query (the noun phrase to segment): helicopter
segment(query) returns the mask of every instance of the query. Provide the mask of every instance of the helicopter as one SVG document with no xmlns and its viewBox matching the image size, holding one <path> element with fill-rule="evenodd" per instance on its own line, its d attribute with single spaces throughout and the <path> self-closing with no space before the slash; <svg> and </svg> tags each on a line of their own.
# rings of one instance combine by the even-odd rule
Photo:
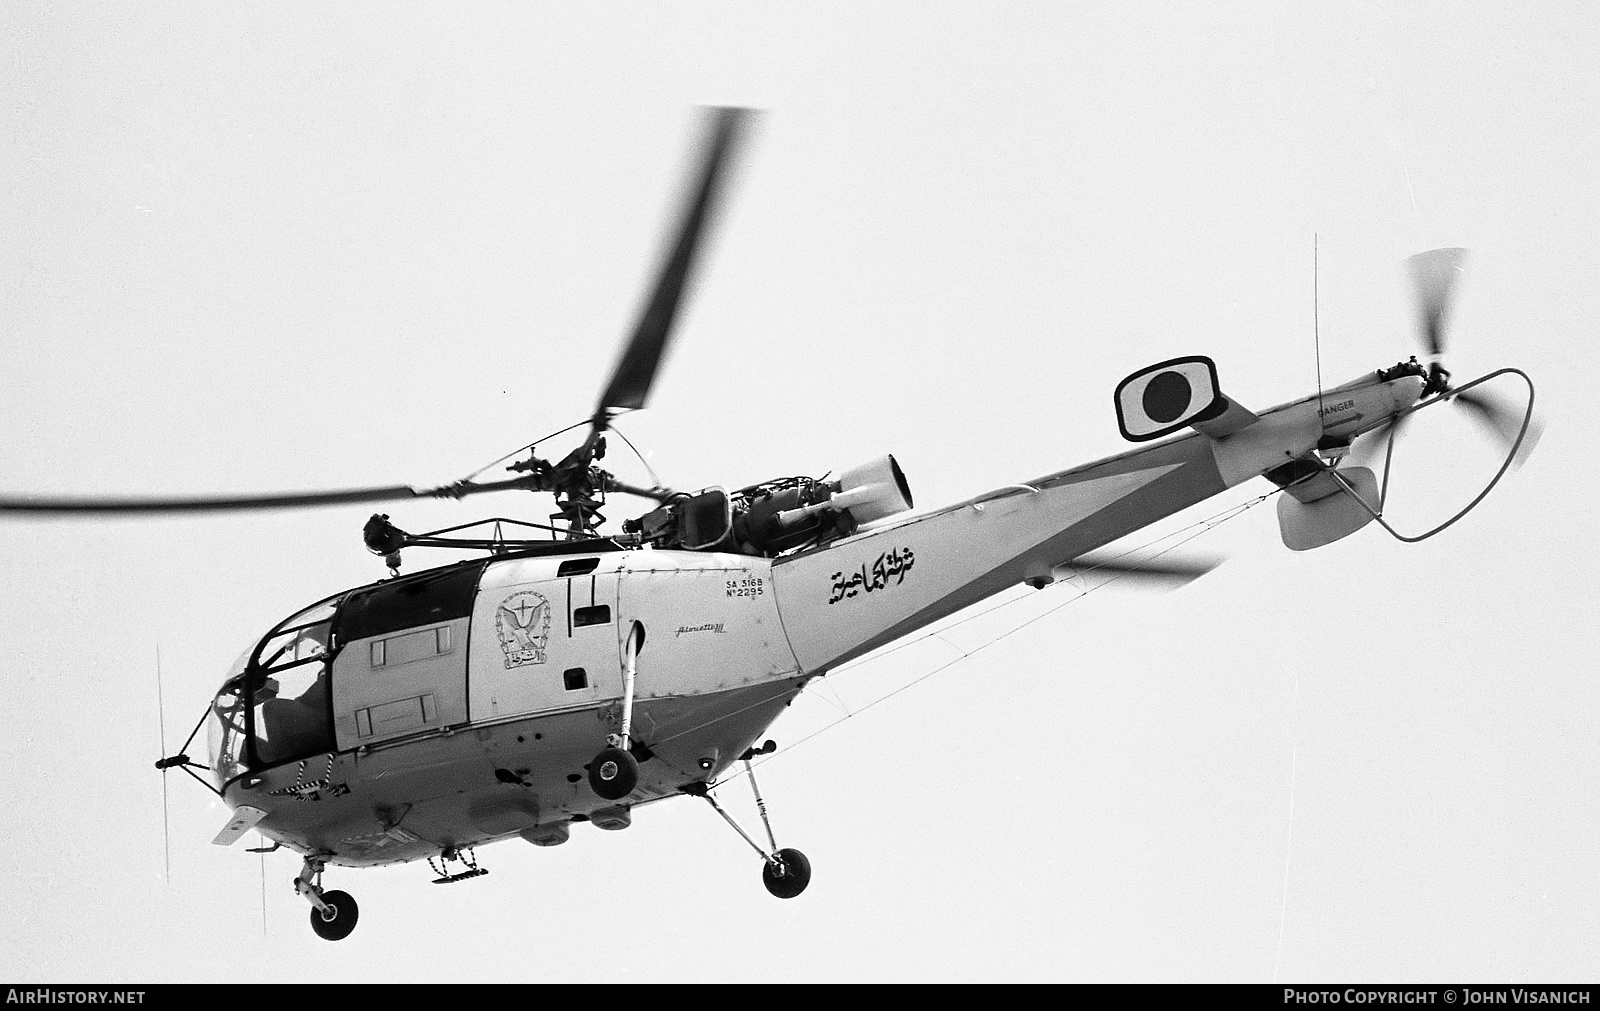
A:
<svg viewBox="0 0 1600 1011">
<path fill-rule="evenodd" d="M 364 546 L 388 564 L 388 578 L 328 595 L 276 623 L 233 662 L 185 745 L 155 766 L 184 771 L 220 796 L 233 814 L 213 841 L 230 846 L 252 831 L 303 858 L 293 889 L 308 902 L 312 931 L 328 941 L 349 937 L 360 916 L 355 898 L 323 883 L 326 869 L 429 861 L 440 884 L 482 877 L 476 847 L 517 838 L 541 847 L 568 843 L 575 823 L 613 832 L 630 827 L 633 808 L 685 795 L 705 801 L 758 853 L 765 889 L 790 900 L 807 890 L 812 867 L 800 849 L 778 845 L 751 763 L 777 749 L 766 732 L 808 684 L 856 659 L 1019 584 L 1041 589 L 1079 570 L 1192 579 L 1206 566 L 1126 560 L 1098 553 L 1119 538 L 1260 477 L 1277 492 L 1281 539 L 1293 551 L 1324 547 L 1376 522 L 1404 541 L 1432 536 L 1470 511 L 1535 441 L 1532 382 L 1518 369 L 1503 369 L 1456 386 L 1442 363 L 1447 314 L 1464 251 L 1439 249 L 1411 258 L 1426 364 L 1413 357 L 1266 409 L 1252 410 L 1223 393 L 1215 361 L 1200 355 L 1169 359 L 1133 371 L 1111 393 L 1117 426 L 1134 449 L 931 509 L 916 510 L 908 477 L 888 453 L 824 477 L 786 476 L 731 490 L 718 486 L 689 491 L 627 483 L 600 466 L 617 416 L 646 406 L 736 151 L 749 131 L 750 110 L 715 109 L 668 251 L 633 330 L 575 448 L 555 461 L 519 449 L 502 477 L 423 488 L 396 486 L 276 495 L 198 498 L 0 498 L 0 512 L 78 515 L 207 512 L 448 498 L 515 489 L 553 496 L 549 524 L 501 518 L 413 535 L 379 512 L 363 528 Z M 1420 409 L 1454 402 L 1491 426 L 1508 449 L 1497 474 L 1464 511 L 1418 537 L 1392 530 L 1382 515 L 1398 433 Z M 757 836 L 723 808 L 714 790 L 737 767 L 750 781 L 763 828 Z M 402 554 L 426 548 L 472 549 L 479 557 L 401 575 Z M 1520 411 L 1479 387 L 1504 374 L 1522 378 L 1530 394 Z M 604 511 L 613 494 L 646 500 L 650 507 L 608 531 Z M 1361 460 L 1385 443 L 1384 478 Z M 204 729 L 206 763 L 187 754 Z M 541 536 L 508 536 L 519 525 Z"/>
</svg>

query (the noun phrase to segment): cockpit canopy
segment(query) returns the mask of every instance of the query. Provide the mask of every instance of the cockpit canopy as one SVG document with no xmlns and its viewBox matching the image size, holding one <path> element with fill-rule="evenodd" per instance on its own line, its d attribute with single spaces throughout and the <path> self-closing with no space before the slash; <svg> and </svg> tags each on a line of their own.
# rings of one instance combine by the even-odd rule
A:
<svg viewBox="0 0 1600 1011">
<path fill-rule="evenodd" d="M 214 700 L 208 719 L 208 746 L 213 774 L 219 788 L 250 768 L 262 768 L 311 754 L 333 750 L 328 661 L 340 594 L 288 617 L 230 666 L 228 677 Z"/>
<path fill-rule="evenodd" d="M 435 569 L 350 590 L 326 599 L 283 620 L 233 662 L 207 716 L 208 748 L 213 776 L 219 789 L 242 774 L 337 750 L 332 679 L 335 659 L 344 644 L 449 619 L 466 617 L 487 559 Z"/>
</svg>

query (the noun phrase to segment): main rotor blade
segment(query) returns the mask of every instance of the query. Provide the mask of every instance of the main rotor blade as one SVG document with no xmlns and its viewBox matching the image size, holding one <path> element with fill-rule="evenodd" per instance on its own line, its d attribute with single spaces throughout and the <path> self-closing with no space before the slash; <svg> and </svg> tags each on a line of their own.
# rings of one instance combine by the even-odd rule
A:
<svg viewBox="0 0 1600 1011">
<path fill-rule="evenodd" d="M 1515 442 L 1522 428 L 1525 409 L 1505 401 L 1481 388 L 1476 388 L 1456 395 L 1452 399 L 1485 425 L 1499 442 L 1507 448 Z M 1513 466 L 1520 467 L 1531 453 L 1542 435 L 1543 425 L 1537 416 L 1529 420 L 1527 432 L 1514 458 Z"/>
<path fill-rule="evenodd" d="M 595 410 L 596 425 L 603 428 L 611 411 L 642 408 L 669 343 L 678 306 L 691 275 L 699 242 L 713 213 L 731 153 L 744 134 L 753 112 L 747 109 L 723 107 L 712 110 L 709 132 L 702 152 L 696 182 L 685 205 L 676 236 L 635 329 Z"/>
<path fill-rule="evenodd" d="M 1417 295 L 1422 341 L 1429 355 L 1437 356 L 1443 353 L 1445 342 L 1444 330 L 1456 278 L 1463 272 L 1467 250 L 1459 247 L 1448 247 L 1415 254 L 1406 261 L 1410 268 Z"/>
<path fill-rule="evenodd" d="M 0 497 L 0 512 L 74 514 L 150 514 L 239 511 L 284 509 L 433 497 L 457 497 L 490 487 L 464 483 L 433 489 L 418 489 L 408 486 L 393 486 L 335 491 L 262 495 L 187 497 L 68 497 L 22 496 Z"/>
<path fill-rule="evenodd" d="M 1126 578 L 1136 582 L 1148 582 L 1172 588 L 1186 584 L 1215 569 L 1222 561 L 1213 559 L 1132 560 L 1126 557 L 1104 557 L 1087 553 L 1063 565 L 1054 566 L 1053 572 L 1064 575 L 1105 575 L 1119 579 Z"/>
</svg>

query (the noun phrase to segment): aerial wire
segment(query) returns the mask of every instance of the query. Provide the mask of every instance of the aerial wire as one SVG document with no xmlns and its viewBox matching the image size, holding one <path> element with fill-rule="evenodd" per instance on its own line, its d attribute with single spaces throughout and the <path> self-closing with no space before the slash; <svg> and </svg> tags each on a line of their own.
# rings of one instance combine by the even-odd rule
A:
<svg viewBox="0 0 1600 1011">
<path fill-rule="evenodd" d="M 1179 544 L 1163 549 L 1150 557 L 1153 560 L 1213 527 L 1233 518 L 1276 492 L 1272 492 L 1248 502 L 1240 504 L 1156 538 L 1106 559 L 1105 563 L 1118 562 L 1163 541 L 1177 537 L 1197 528 L 1202 528 Z M 828 672 L 829 677 L 881 659 L 941 632 L 947 632 L 1028 598 L 1028 594 L 1000 601 L 951 623 L 908 639 L 886 650 L 858 658 Z M 1085 566 L 1080 575 L 1093 574 L 1101 565 Z M 1124 577 L 1117 575 L 1090 589 L 1097 589 Z"/>
<path fill-rule="evenodd" d="M 619 436 L 639 460 L 649 474 L 654 487 L 659 488 L 664 486 L 646 458 L 634 445 L 619 428 L 613 424 L 609 430 Z"/>
<path fill-rule="evenodd" d="M 1402 138 L 1397 144 L 1403 173 L 1415 216 L 1420 217 L 1420 212 L 1405 153 L 1405 146 Z"/>
<path fill-rule="evenodd" d="M 947 626 L 918 638 L 936 637 L 958 651 L 959 655 L 847 715 L 786 746 L 785 751 L 792 752 L 795 748 L 829 730 L 848 719 L 865 712 L 964 660 L 1002 641 L 1096 591 L 1126 577 L 1116 575 L 1028 619 L 995 637 L 965 651 L 940 634 L 956 626 Z M 1240 514 L 1272 496 L 1273 492 L 1259 497 L 1243 505 L 1230 508 L 1227 515 L 1213 523 L 1207 521 L 1204 527 L 1153 556 L 1158 557 L 1185 544 L 1219 524 Z M 1005 604 L 1011 604 L 1026 598 L 1018 596 Z"/>
<path fill-rule="evenodd" d="M 935 635 L 961 654 L 956 658 L 852 712 L 841 698 L 836 706 L 844 713 L 840 718 L 786 747 L 786 751 L 881 703 L 983 649 L 1054 613 L 1069 604 L 1124 578 L 1125 574 L 1118 573 L 1004 633 L 966 652 L 940 634 L 1027 599 L 1027 595 L 1017 596 L 900 642 L 891 647 L 856 659 L 827 672 L 830 677 L 882 659 Z M 1229 507 L 1211 516 L 1152 539 L 1093 565 L 1085 566 L 1080 574 L 1087 575 L 1162 542 L 1195 531 L 1176 543 L 1155 553 L 1148 561 L 1152 561 L 1250 509 L 1276 494 L 1281 488 Z M 772 698 L 762 698 L 733 711 L 684 729 L 656 743 L 663 744 L 731 718 L 769 702 Z M 745 774 L 741 770 L 716 786 Z M 754 764 L 763 764 L 773 756 L 769 755 Z"/>
<path fill-rule="evenodd" d="M 785 747 L 785 753 L 954 665 L 1100 589 L 1126 578 L 1126 573 L 1118 573 L 981 644 L 965 651 L 947 639 L 941 639 L 961 654 L 852 712 L 845 706 L 844 715 Z M 1155 553 L 1150 560 L 1154 560 L 1251 509 L 1279 493 L 1281 489 L 1275 490 L 1229 507 L 1211 516 L 1145 542 L 1097 565 L 1084 567 L 1084 575 L 1154 545 L 1187 534 L 1181 540 Z M 928 630 L 880 652 L 876 651 L 825 673 L 828 677 L 880 660 L 910 646 L 1027 599 L 1032 595 L 1019 595 L 940 627 Z M 752 702 L 735 710 L 683 729 L 654 743 L 664 744 L 767 704 L 788 691 L 781 686 L 773 695 Z M 739 769 L 711 786 L 717 787 L 745 775 L 744 769 Z M 761 765 L 777 756 L 773 753 L 753 761 L 752 766 Z"/>
<path fill-rule="evenodd" d="M 973 655 L 1100 589 L 1127 577 L 1125 573 L 1118 573 L 970 650 L 962 651 L 947 639 L 941 640 L 961 654 L 852 712 L 846 707 L 843 715 L 784 748 L 784 754 L 846 721 L 909 689 Z M 1156 553 L 1150 560 L 1154 560 L 1251 509 L 1279 493 L 1281 489 L 1275 490 L 1229 507 L 1211 516 L 1145 542 L 1097 565 L 1084 567 L 1085 575 L 1153 545 L 1193 531 L 1181 540 Z M 888 649 L 859 658 L 825 673 L 830 676 L 882 659 L 916 643 L 1027 599 L 1031 595 L 1018 595 L 947 625 L 925 631 Z M 664 744 L 767 704 L 787 693 L 788 688 L 780 687 L 773 695 L 754 701 L 733 711 L 681 730 L 657 742 Z M 714 789 L 745 775 L 757 765 L 763 765 L 777 755 L 771 752 L 709 786 Z M 692 770 L 679 769 L 692 777 Z"/>
<path fill-rule="evenodd" d="M 977 653 L 1101 589 L 1127 577 L 1123 574 L 1116 574 L 987 641 L 965 651 L 941 634 L 979 618 L 1027 599 L 1032 595 L 1016 596 L 958 620 L 896 644 L 892 648 L 863 657 L 827 672 L 827 678 L 875 662 L 935 635 L 960 654 L 929 671 L 829 723 L 783 748 L 783 754 L 907 690 Z M 1260 504 L 1278 493 L 1282 489 L 1276 489 L 1172 532 L 1153 539 L 1115 557 L 1120 558 L 1187 533 L 1184 538 L 1154 554 L 1151 560 L 1176 549 Z M 699 726 L 686 729 L 673 737 L 684 735 L 769 701 L 764 699 Z M 743 769 L 734 769 L 731 775 L 714 785 L 719 786 L 745 775 Z M 752 766 L 765 764 L 780 753 L 773 753 L 753 761 Z M 1086 573 L 1094 572 L 1095 566 L 1085 568 Z"/>
<path fill-rule="evenodd" d="M 523 452 L 534 449 L 541 443 L 572 430 L 590 423 L 590 419 L 583 419 L 509 452 L 474 471 L 461 480 L 466 481 L 471 481 L 485 471 Z"/>
</svg>

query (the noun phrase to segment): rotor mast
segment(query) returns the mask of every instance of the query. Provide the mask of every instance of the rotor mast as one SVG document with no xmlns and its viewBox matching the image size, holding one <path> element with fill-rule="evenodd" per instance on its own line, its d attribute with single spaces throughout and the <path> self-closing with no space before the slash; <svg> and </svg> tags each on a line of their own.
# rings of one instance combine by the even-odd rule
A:
<svg viewBox="0 0 1600 1011">
<path fill-rule="evenodd" d="M 565 521 L 569 540 L 595 536 L 605 517 L 599 511 L 609 491 L 663 500 L 671 494 L 663 488 L 645 489 L 625 484 L 593 463 L 605 454 L 604 434 L 618 414 L 645 407 L 654 379 L 671 345 L 678 309 L 689 285 L 708 224 L 715 214 L 729 165 L 746 133 L 753 114 L 749 109 L 722 107 L 710 111 L 707 133 L 673 236 L 637 322 L 590 419 L 590 430 L 582 444 L 554 465 L 534 455 L 508 469 L 532 474 L 542 490 L 554 493 L 558 511 L 553 517 Z"/>
</svg>

